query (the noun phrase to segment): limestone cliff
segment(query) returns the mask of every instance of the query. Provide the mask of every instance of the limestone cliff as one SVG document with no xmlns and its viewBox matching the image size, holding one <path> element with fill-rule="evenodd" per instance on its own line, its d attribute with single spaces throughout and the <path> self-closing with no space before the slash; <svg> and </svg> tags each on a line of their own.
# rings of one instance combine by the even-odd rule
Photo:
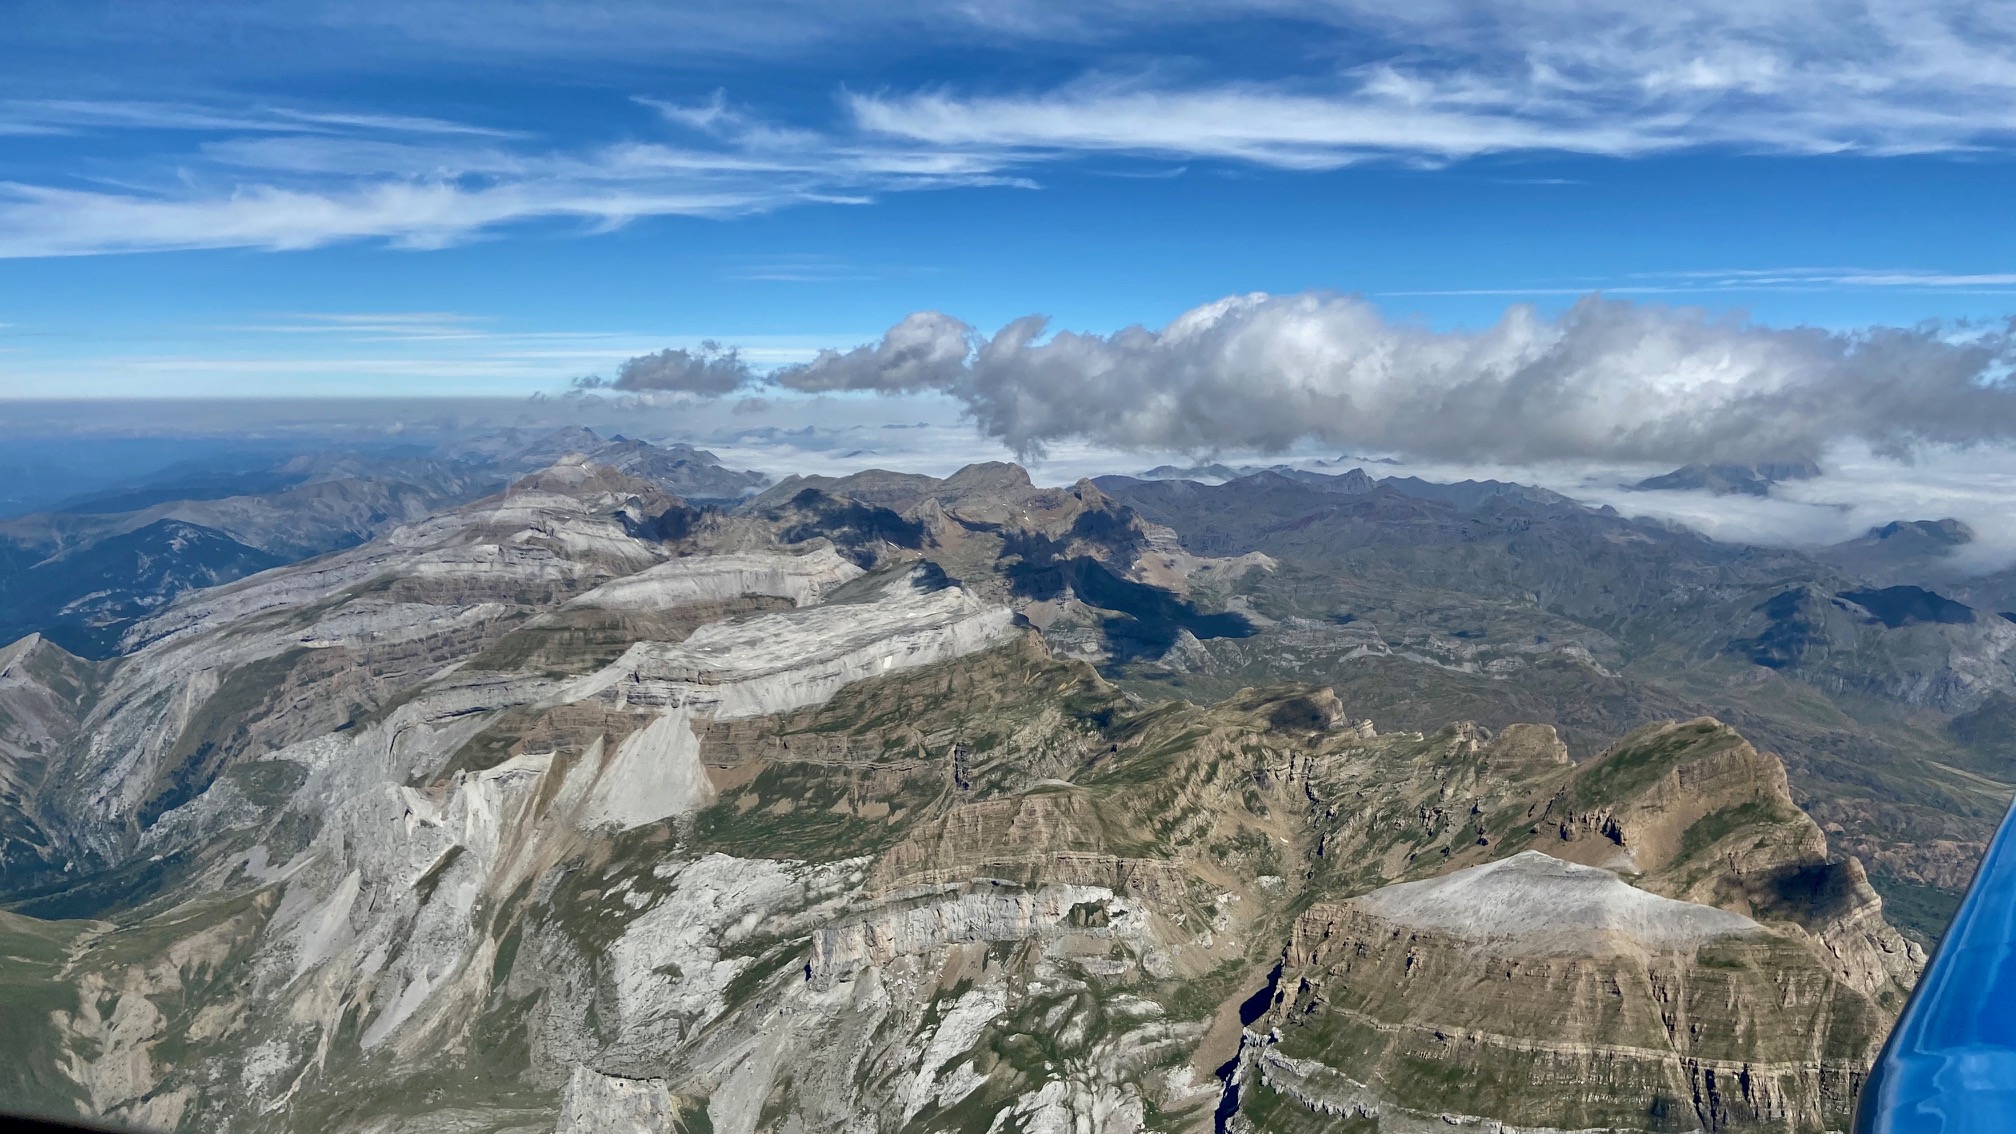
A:
<svg viewBox="0 0 2016 1134">
<path fill-rule="evenodd" d="M 1129 696 L 1028 628 L 1030 564 L 1063 580 L 1124 580 L 1108 621 L 1213 617 L 1153 575 L 1154 535 L 1091 488 L 1037 490 L 999 466 L 924 486 L 889 473 L 847 487 L 789 482 L 733 514 L 701 512 L 608 468 L 567 460 L 495 497 L 339 553 L 196 594 L 133 629 L 128 653 L 99 669 L 25 643 L 0 655 L 9 799 L 70 874 L 18 885 L 0 922 L 11 1090 L 22 1105 L 180 1131 L 982 1131 L 1300 1129 L 1352 1116 L 1398 1130 L 1434 1123 L 1671 1130 L 1833 1125 L 1922 958 L 1890 929 L 1860 872 L 1792 802 L 1778 761 L 1709 719 L 1644 729 L 1580 766 L 1545 726 L 1382 733 L 1323 688 L 1252 689 L 1208 707 Z"/>
</svg>

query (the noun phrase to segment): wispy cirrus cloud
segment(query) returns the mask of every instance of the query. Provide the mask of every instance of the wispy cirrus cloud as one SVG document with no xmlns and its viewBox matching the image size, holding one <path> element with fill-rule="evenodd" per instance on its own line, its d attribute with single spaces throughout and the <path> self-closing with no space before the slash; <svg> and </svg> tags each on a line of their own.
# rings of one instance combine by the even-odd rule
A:
<svg viewBox="0 0 2016 1134">
<path fill-rule="evenodd" d="M 1032 184 L 992 157 L 886 141 L 857 142 L 776 126 L 721 102 L 719 115 L 687 114 L 702 136 L 668 140 L 630 140 L 570 148 L 528 144 L 524 135 L 434 120 L 380 115 L 295 115 L 317 130 L 236 132 L 221 118 L 162 112 L 162 118 L 225 135 L 161 159 L 161 169 L 86 188 L 0 180 L 0 256 L 55 256 L 137 251 L 238 247 L 295 250 L 354 240 L 378 240 L 408 250 L 446 247 L 513 224 L 567 219 L 601 231 L 651 216 L 725 217 L 808 203 L 861 204 L 881 193 L 952 186 Z M 123 122 L 140 118 L 123 107 L 113 117 Z M 415 141 L 414 132 L 443 136 Z"/>
<path fill-rule="evenodd" d="M 435 310 L 253 312 L 229 323 L 161 325 L 108 339 L 97 335 L 75 336 L 74 348 L 39 354 L 29 367 L 0 366 L 0 399 L 66 396 L 113 397 L 158 395 L 168 382 L 180 393 L 219 397 L 291 397 L 318 394 L 354 396 L 386 392 L 388 379 L 401 390 L 423 387 L 437 394 L 544 393 L 564 383 L 567 375 L 623 374 L 625 362 L 657 352 L 711 359 L 706 336 L 665 330 L 613 329 L 560 330 L 528 328 L 498 316 Z M 810 361 L 834 335 L 757 334 L 740 336 L 732 353 L 740 365 L 765 369 Z M 641 369 L 632 384 L 616 390 L 675 391 L 664 366 Z M 2 332 L 11 336 L 38 332 L 31 326 Z"/>
<path fill-rule="evenodd" d="M 216 106 L 193 103 L 141 100 L 17 99 L 0 102 L 0 131 L 58 134 L 92 130 L 139 130 L 272 133 L 331 132 L 362 130 L 429 135 L 463 135 L 502 138 L 523 137 L 520 132 L 420 115 L 350 113 L 261 106 Z"/>
<path fill-rule="evenodd" d="M 18 99 L 0 103 L 0 128 L 39 133 L 70 133 L 87 130 L 231 131 L 237 132 L 296 131 L 310 127 L 240 108 L 225 108 L 184 103 L 136 100 Z"/>
<path fill-rule="evenodd" d="M 1297 170 L 1329 169 L 1381 156 L 1409 155 L 1446 159 L 1517 150 L 1552 150 L 1628 157 L 1671 147 L 1672 142 L 1629 122 L 1546 123 L 1479 106 L 1453 108 L 1418 99 L 1397 99 L 1368 85 L 1344 96 L 1315 95 L 1253 84 L 1186 90 L 1142 88 L 1138 82 L 1096 81 L 1038 95 L 967 98 L 941 92 L 896 96 L 849 95 L 848 105 L 856 123 L 867 132 L 948 148 L 1031 156 L 1038 151 L 1104 151 L 1236 161 Z"/>
<path fill-rule="evenodd" d="M 818 203 L 865 203 L 888 193 L 962 186 L 1032 186 L 1045 168 L 1096 157 L 1103 173 L 1165 173 L 1196 161 L 1306 172 L 1380 160 L 1434 167 L 1495 154 L 1565 154 L 1620 159 L 1706 148 L 1789 155 L 1978 154 L 2016 149 L 2016 7 L 1961 0 L 1708 0 L 1681 6 L 1624 0 L 1537 0 L 1484 6 L 1375 0 L 1248 0 L 1230 5 L 1124 2 L 1092 9 L 1045 0 L 994 0 L 950 6 L 888 1 L 845 9 L 698 4 L 675 19 L 647 4 L 498 3 L 477 20 L 461 5 L 306 4 L 258 19 L 275 34 L 326 34 L 348 42 L 437 46 L 457 57 L 631 55 L 681 35 L 701 54 L 783 58 L 817 43 L 851 42 L 973 52 L 995 43 L 1042 62 L 1013 84 L 913 81 L 905 89 L 862 88 L 835 74 L 832 100 L 794 106 L 789 122 L 715 92 L 701 99 L 642 96 L 564 137 L 400 109 L 120 100 L 37 99 L 0 104 L 0 133 L 160 132 L 154 152 L 94 158 L 87 171 L 0 171 L 0 255 L 41 256 L 220 247 L 297 249 L 359 239 L 432 249 L 537 221 L 574 221 L 592 233 L 648 216 L 729 216 Z M 1270 29 L 1268 51 L 1221 48 L 1229 25 Z M 1837 286 L 2002 286 L 1992 272 L 1965 285 L 1842 279 Z M 198 4 L 197 23 L 226 10 Z M 864 48 L 862 73 L 881 74 Z M 193 151 L 169 142 L 195 134 Z"/>
<path fill-rule="evenodd" d="M 328 186 L 227 183 L 191 193 L 184 187 L 158 193 L 66 189 L 0 182 L 0 256 L 56 256 L 138 251 L 240 247 L 281 251 L 312 248 L 342 241 L 376 239 L 406 249 L 442 248 L 507 225 L 543 220 L 575 220 L 603 230 L 646 216 L 723 217 L 802 203 L 865 203 L 873 189 L 915 188 L 976 179 L 959 173 L 866 168 L 843 177 L 794 176 L 792 170 L 771 165 L 749 167 L 672 160 L 655 171 L 639 169 L 633 155 L 611 155 L 572 174 L 510 178 L 465 175 L 431 180 L 375 178 Z"/>
<path fill-rule="evenodd" d="M 1246 7 L 1324 29 L 1297 44 L 1335 58 L 1332 68 L 1288 68 L 1288 77 L 1227 76 L 1178 67 L 1150 68 L 1138 76 L 1091 76 L 1051 89 L 973 94 L 951 89 L 853 95 L 848 107 L 862 129 L 920 143 L 1023 151 L 1139 153 L 1168 158 L 1212 158 L 1298 169 L 1333 167 L 1386 156 L 1446 162 L 1488 153 L 1543 151 L 1625 157 L 1708 146 L 1770 153 L 1887 155 L 2004 149 L 2016 140 L 2016 8 L 1952 0 L 1899 5 L 1877 0 L 1712 0 L 1684 5 L 1653 5 L 1621 0 L 1544 0 L 1480 6 L 1371 0 L 1280 0 Z M 1180 5 L 1172 23 L 1197 13 Z"/>
<path fill-rule="evenodd" d="M 495 138 L 514 138 L 527 136 L 522 132 L 453 121 L 433 117 L 412 115 L 312 112 L 275 107 L 268 112 L 281 119 L 309 125 L 435 135 L 462 135 Z"/>
<path fill-rule="evenodd" d="M 493 320 L 452 312 L 367 312 L 355 313 L 297 312 L 284 314 L 271 321 L 233 325 L 217 329 L 237 333 L 336 337 L 366 340 L 465 340 L 491 338 L 495 333 L 484 326 Z"/>
<path fill-rule="evenodd" d="M 1629 273 L 1612 281 L 1541 282 L 1468 288 L 1387 290 L 1375 294 L 1394 297 L 1461 296 L 1486 297 L 1580 296 L 1596 289 L 1611 295 L 1706 296 L 1769 292 L 1803 292 L 1875 289 L 2016 294 L 2016 272 L 1957 272 L 1915 268 L 1783 267 L 1642 272 Z"/>
<path fill-rule="evenodd" d="M 723 278 L 734 280 L 797 283 L 863 282 L 892 278 L 931 275 L 935 269 L 917 265 L 885 262 L 858 262 L 818 253 L 785 253 L 734 262 L 724 266 Z"/>
<path fill-rule="evenodd" d="M 1789 267 L 1783 268 L 1699 270 L 1635 274 L 1635 278 L 1668 280 L 1705 288 L 1799 288 L 1822 287 L 1939 289 L 2016 289 L 2016 272 L 1953 272 L 1915 268 Z"/>
</svg>

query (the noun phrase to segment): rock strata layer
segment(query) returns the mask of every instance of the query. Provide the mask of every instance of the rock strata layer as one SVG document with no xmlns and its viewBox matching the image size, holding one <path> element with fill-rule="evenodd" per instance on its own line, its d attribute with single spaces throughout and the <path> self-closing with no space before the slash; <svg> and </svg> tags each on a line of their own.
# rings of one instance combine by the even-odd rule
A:
<svg viewBox="0 0 2016 1134">
<path fill-rule="evenodd" d="M 1714 718 L 1658 723 L 1578 765 L 1552 727 L 1380 729 L 1330 688 L 1245 689 L 1209 705 L 1142 698 L 1050 646 L 1062 635 L 1119 658 L 1144 642 L 1218 642 L 1252 629 L 1225 589 L 1268 566 L 1192 556 L 1092 485 L 1037 489 L 1013 466 L 980 466 L 943 481 L 890 474 L 788 482 L 730 512 L 698 510 L 621 471 L 570 457 L 479 503 L 399 527 L 362 546 L 192 595 L 132 628 L 122 657 L 87 663 L 34 639 L 0 650 L 0 833 L 10 869 L 0 968 L 11 1033 L 0 1085 L 29 1107 L 185 1132 L 577 1132 L 1302 1130 L 1377 1117 L 1378 1129 L 1839 1129 L 1855 1086 L 1924 957 L 1890 926 L 1865 876 L 1792 801 L 1783 765 Z"/>
</svg>

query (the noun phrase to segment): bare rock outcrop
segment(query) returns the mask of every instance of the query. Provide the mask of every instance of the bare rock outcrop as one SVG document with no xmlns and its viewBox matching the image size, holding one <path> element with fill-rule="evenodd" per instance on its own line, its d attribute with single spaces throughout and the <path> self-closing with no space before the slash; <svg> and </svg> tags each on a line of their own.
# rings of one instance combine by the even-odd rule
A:
<svg viewBox="0 0 2016 1134">
<path fill-rule="evenodd" d="M 21 966 L 20 1082 L 49 1083 L 48 1106 L 190 1131 L 652 1131 L 1292 1129 L 1327 1116 L 1376 1114 L 1383 1128 L 1750 1129 L 1833 1126 L 1915 969 L 1860 873 L 1793 804 L 1779 763 L 1711 719 L 1653 727 L 1578 766 L 1550 727 L 1375 729 L 1333 688 L 1246 688 L 1209 705 L 1147 700 L 1052 652 L 1010 610 L 1048 586 L 1061 619 L 1099 587 L 1153 633 L 1209 615 L 1192 603 L 1218 583 L 1094 485 L 1039 489 L 1013 466 L 980 466 L 943 481 L 890 474 L 785 485 L 731 514 L 694 512 L 637 479 L 570 458 L 470 507 L 399 528 L 367 545 L 191 597 L 134 631 L 131 653 L 99 670 L 26 645 L 0 652 L 7 785 L 94 856 L 75 884 L 31 894 L 0 922 L 0 952 Z"/>
<path fill-rule="evenodd" d="M 633 1079 L 601 1074 L 584 1065 L 577 1065 L 563 1090 L 560 1116 L 554 1134 L 673 1134 L 676 1103 L 663 1078 Z"/>
</svg>

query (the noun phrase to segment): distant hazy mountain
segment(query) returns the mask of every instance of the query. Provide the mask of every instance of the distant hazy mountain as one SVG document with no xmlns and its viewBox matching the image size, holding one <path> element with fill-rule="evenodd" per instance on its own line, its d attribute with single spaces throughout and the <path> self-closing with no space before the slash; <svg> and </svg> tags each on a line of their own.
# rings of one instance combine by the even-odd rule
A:
<svg viewBox="0 0 2016 1134">
<path fill-rule="evenodd" d="M 647 481 L 696 504 L 731 506 L 749 497 L 770 483 L 770 478 L 758 472 L 726 469 L 714 453 L 683 444 L 654 445 L 621 437 L 583 451 L 591 460 Z"/>
<path fill-rule="evenodd" d="M 1212 487 L 1183 482 L 1099 478 L 1098 486 L 1151 520 L 1180 532 L 1185 546 L 1200 554 L 1264 553 L 1363 592 L 1381 609 L 1411 602 L 1455 630 L 1463 616 L 1477 621 L 1469 643 L 1500 636 L 1483 628 L 1520 610 L 1581 626 L 1575 634 L 1611 666 L 1682 665 L 1682 658 L 1781 658 L 1773 649 L 1743 643 L 1799 641 L 1796 656 L 1762 663 L 1831 686 L 1843 683 L 1861 693 L 1964 712 L 2016 673 L 2016 636 L 1995 625 L 1950 613 L 1967 605 L 1927 589 L 1922 600 L 1868 585 L 1867 578 L 1794 551 L 1719 543 L 1687 529 L 1583 506 L 1545 490 L 1494 481 L 1439 485 L 1408 478 L 1388 478 L 1367 493 L 1342 495 L 1266 473 Z M 1841 617 L 1801 614 L 1813 602 Z M 1564 636 L 1531 623 L 1552 645 Z M 1894 636 L 1884 632 L 1931 626 L 1944 628 Z"/>
<path fill-rule="evenodd" d="M 35 631 L 70 652 L 84 657 L 103 657 L 113 650 L 126 625 L 157 610 L 185 591 L 212 586 L 287 562 L 284 558 L 245 545 L 216 530 L 171 519 L 162 519 L 29 562 L 18 556 L 16 569 L 0 576 L 0 639 L 11 640 Z"/>
<path fill-rule="evenodd" d="M 1938 520 L 1895 521 L 1868 529 L 1862 536 L 1815 551 L 1815 557 L 1872 582 L 1936 584 L 1947 582 L 1959 574 L 1950 562 L 1956 550 L 1974 542 L 1975 534 L 1965 523 L 1951 518 Z"/>
<path fill-rule="evenodd" d="M 1243 466 L 1236 468 L 1219 463 L 1179 466 L 1166 464 L 1147 470 L 1140 475 L 1147 479 L 1208 479 L 1227 480 L 1259 471 L 1256 466 Z"/>
<path fill-rule="evenodd" d="M 570 453 L 587 452 L 601 462 L 699 504 L 731 505 L 769 481 L 759 473 L 723 469 L 714 455 L 681 444 L 662 448 L 629 439 L 605 440 L 585 428 L 528 431 L 506 430 L 454 444 L 438 453 L 417 446 L 289 454 L 246 468 L 243 455 L 180 463 L 134 480 L 65 501 L 51 511 L 0 520 L 0 642 L 37 631 L 76 654 L 96 658 L 114 650 L 125 627 L 184 592 L 366 542 L 380 533 L 501 489 L 514 477 Z"/>
<path fill-rule="evenodd" d="M 1672 472 L 1640 481 L 1627 487 L 1642 491 L 1707 491 L 1717 495 L 1736 494 L 1768 496 L 1773 485 L 1785 481 L 1814 478 L 1822 474 L 1820 468 L 1813 461 L 1767 462 L 1751 465 L 1724 463 L 1690 464 Z"/>
<path fill-rule="evenodd" d="M 1354 478 L 1354 483 L 1371 483 L 1361 466 L 1368 464 L 1396 464 L 1392 458 L 1368 458 L 1345 455 L 1333 460 L 1316 460 L 1305 466 L 1282 464 L 1266 466 L 1248 464 L 1234 467 L 1217 462 L 1190 466 L 1161 465 L 1140 474 L 1143 479 L 1229 480 L 1261 473 L 1272 473 L 1296 479 L 1318 479 L 1335 475 L 1321 470 L 1347 470 L 1343 475 Z"/>
<path fill-rule="evenodd" d="M 1212 480 L 1237 481 L 1250 480 L 1263 485 L 1271 478 L 1296 482 L 1321 491 L 1353 495 L 1371 493 L 1376 486 L 1384 486 L 1405 495 L 1471 505 L 1489 497 L 1503 496 L 1540 503 L 1566 503 L 1568 498 L 1550 490 L 1508 482 L 1467 480 L 1453 483 L 1432 482 L 1414 476 L 1374 478 L 1362 468 L 1352 467 L 1343 472 L 1329 473 L 1282 464 L 1270 467 L 1242 466 L 1235 469 L 1219 464 L 1182 469 L 1164 464 L 1143 474 L 1143 480 Z"/>
<path fill-rule="evenodd" d="M 0 435 L 0 518 L 89 504 L 95 499 L 148 488 L 172 480 L 225 480 L 236 475 L 259 474 L 302 450 L 301 441 L 220 437 L 22 436 Z M 160 499 L 197 498 L 216 489 L 200 488 Z M 142 507 L 147 501 L 125 506 Z"/>
</svg>

